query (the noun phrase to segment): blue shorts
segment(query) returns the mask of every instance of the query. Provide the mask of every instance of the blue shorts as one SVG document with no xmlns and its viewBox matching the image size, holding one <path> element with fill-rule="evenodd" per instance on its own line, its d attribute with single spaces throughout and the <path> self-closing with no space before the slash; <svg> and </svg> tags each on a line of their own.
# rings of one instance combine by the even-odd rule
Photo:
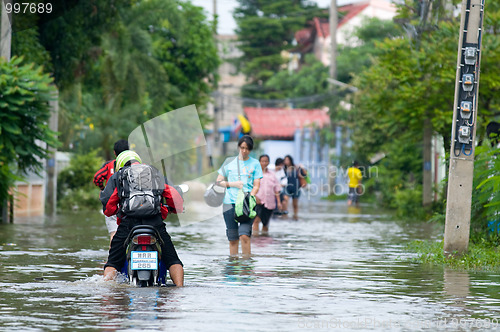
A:
<svg viewBox="0 0 500 332">
<path fill-rule="evenodd" d="M 357 191 L 357 188 L 349 187 L 348 200 L 353 201 L 351 202 L 355 203 L 359 202 L 359 195 Z"/>
<path fill-rule="evenodd" d="M 229 241 L 233 241 L 238 240 L 241 235 L 246 235 L 250 237 L 252 233 L 252 229 L 253 219 L 247 222 L 240 223 L 234 220 L 235 212 L 235 204 L 223 204 L 223 214 L 224 220 L 226 224 L 226 234 Z"/>
</svg>

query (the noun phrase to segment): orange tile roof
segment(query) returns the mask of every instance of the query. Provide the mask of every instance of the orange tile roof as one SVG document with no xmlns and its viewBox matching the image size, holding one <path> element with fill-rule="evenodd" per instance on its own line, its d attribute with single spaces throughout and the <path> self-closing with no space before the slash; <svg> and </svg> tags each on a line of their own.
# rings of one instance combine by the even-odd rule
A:
<svg viewBox="0 0 500 332">
<path fill-rule="evenodd" d="M 346 13 L 339 21 L 337 27 L 340 27 L 359 14 L 365 9 L 369 6 L 369 2 L 359 3 L 351 4 L 339 7 L 337 12 Z M 328 19 L 322 19 L 315 17 L 312 22 L 312 25 L 316 34 L 320 37 L 326 38 L 326 37 L 330 36 L 330 32 L 329 23 Z M 296 32 L 295 36 L 298 44 L 305 44 L 309 42 L 313 35 L 313 31 L 311 31 L 311 28 L 305 28 Z"/>
<path fill-rule="evenodd" d="M 270 138 L 293 139 L 296 128 L 297 129 L 314 125 L 321 128 L 330 123 L 330 118 L 326 109 L 296 109 L 274 108 L 263 108 L 245 107 L 244 111 L 252 127 L 252 135 L 258 138 Z"/>
</svg>

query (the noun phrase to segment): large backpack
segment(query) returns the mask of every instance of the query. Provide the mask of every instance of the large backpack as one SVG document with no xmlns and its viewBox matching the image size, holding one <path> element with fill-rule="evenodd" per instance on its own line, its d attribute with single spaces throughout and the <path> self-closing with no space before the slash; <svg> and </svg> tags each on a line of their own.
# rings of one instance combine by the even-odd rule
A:
<svg viewBox="0 0 500 332">
<path fill-rule="evenodd" d="M 161 213 L 161 203 L 162 193 L 165 187 L 164 182 L 157 169 L 151 166 L 143 164 L 134 164 L 121 170 L 118 181 L 118 195 L 120 198 L 121 212 L 128 216 L 135 217 L 146 217 L 156 215 Z"/>
</svg>

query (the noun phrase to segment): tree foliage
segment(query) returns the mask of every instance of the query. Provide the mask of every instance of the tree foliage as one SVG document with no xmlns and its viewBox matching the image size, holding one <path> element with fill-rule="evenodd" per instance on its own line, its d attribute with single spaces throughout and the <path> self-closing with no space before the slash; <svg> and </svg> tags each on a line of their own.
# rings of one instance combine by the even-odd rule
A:
<svg viewBox="0 0 500 332">
<path fill-rule="evenodd" d="M 42 166 L 42 160 L 48 157 L 48 151 L 45 144 L 49 147 L 54 147 L 58 145 L 56 133 L 49 129 L 48 124 L 51 113 L 48 102 L 53 99 L 55 90 L 52 84 L 52 80 L 49 75 L 44 74 L 41 67 L 37 67 L 32 64 L 24 64 L 22 58 L 13 57 L 9 63 L 4 58 L 0 58 L 0 174 L 0 204 L 8 197 L 8 193 L 13 181 L 21 179 L 23 174 L 28 171 L 39 171 Z"/>
<path fill-rule="evenodd" d="M 352 44 L 346 45 L 340 45 L 337 58 L 337 79 L 342 82 L 346 83 L 350 83 L 353 77 L 359 74 L 364 70 L 371 66 L 373 60 L 383 51 L 376 45 L 387 38 L 391 39 L 402 36 L 402 28 L 390 20 L 383 20 L 376 18 L 365 18 L 359 28 L 355 29 L 349 39 L 352 40 Z"/>
<path fill-rule="evenodd" d="M 43 66 L 45 71 L 52 74 L 60 93 L 60 117 L 61 139 L 64 143 L 64 149 L 75 147 L 84 151 L 99 147 L 108 157 L 113 141 L 127 137 L 131 130 L 141 123 L 161 113 L 191 104 L 204 108 L 210 97 L 210 93 L 217 81 L 218 56 L 215 42 L 212 36 L 213 26 L 206 18 L 201 8 L 180 0 L 116 0 L 106 1 L 84 0 L 57 0 L 51 2 L 54 10 L 51 14 L 18 16 L 14 20 L 13 53 L 20 55 L 27 53 L 26 59 Z"/>
<path fill-rule="evenodd" d="M 279 71 L 284 61 L 281 55 L 281 51 L 291 49 L 295 32 L 305 26 L 307 22 L 315 16 L 325 16 L 325 12 L 318 9 L 316 4 L 303 0 L 277 0 L 273 1 L 259 0 L 238 0 L 239 5 L 233 13 L 238 26 L 237 32 L 240 43 L 239 47 L 243 53 L 241 60 L 242 70 L 247 77 L 249 83 L 243 88 L 243 95 L 264 98 L 268 97 L 263 85 L 272 76 Z"/>
<path fill-rule="evenodd" d="M 63 169 L 58 176 L 57 194 L 58 200 L 58 204 L 62 209 L 69 210 L 78 208 L 83 209 L 91 209 L 96 210 L 102 207 L 97 197 L 99 197 L 99 188 L 95 186 L 93 182 L 88 179 L 92 179 L 95 173 L 103 165 L 103 159 L 98 156 L 98 150 L 93 150 L 88 153 L 73 155 L 67 168 Z"/>
<path fill-rule="evenodd" d="M 329 68 L 316 59 L 314 54 L 306 54 L 305 59 L 299 70 L 295 71 L 283 69 L 273 75 L 264 85 L 267 92 L 266 98 L 273 99 L 282 99 L 313 96 L 309 99 L 306 99 L 293 107 L 319 107 L 327 105 L 331 106 L 341 97 L 345 96 L 345 91 L 339 89 L 331 96 L 324 96 L 331 91 L 331 86 L 328 82 L 329 74 Z M 337 64 L 340 81 L 349 83 L 352 76 L 359 74 L 371 64 L 372 59 L 382 51 L 376 47 L 376 43 L 386 38 L 401 35 L 400 31 L 393 22 L 372 18 L 365 20 L 362 26 L 354 30 L 352 38 L 357 39 L 357 46 L 344 46 L 340 48 L 337 60 Z M 340 116 L 336 116 L 335 120 L 339 120 Z"/>
<path fill-rule="evenodd" d="M 131 6 L 132 0 L 109 0 L 105 1 L 85 0 L 56 0 L 51 2 L 55 12 L 48 14 L 40 14 L 37 27 L 40 33 L 40 42 L 50 54 L 52 61 L 51 66 L 46 66 L 52 68 L 55 82 L 59 89 L 64 89 L 85 75 L 91 68 L 98 55 L 98 50 L 103 32 L 111 29 L 119 17 L 119 13 L 126 10 Z"/>
<path fill-rule="evenodd" d="M 499 148 L 492 148 L 488 145 L 484 145 L 476 148 L 476 155 L 474 167 L 474 179 L 471 220 L 471 227 L 473 232 L 483 233 L 487 230 L 488 222 L 492 222 L 499 225 L 498 212 L 500 209 L 500 196 L 497 194 L 500 188 L 500 161 L 498 158 Z"/>
<path fill-rule="evenodd" d="M 204 108 L 210 97 L 210 93 L 217 81 L 217 70 L 219 62 L 215 42 L 212 36 L 212 24 L 206 20 L 201 7 L 175 0 L 145 0 L 133 2 L 130 6 L 123 5 L 116 8 L 112 18 L 103 22 L 106 32 L 101 28 L 98 42 L 87 49 L 86 58 L 80 61 L 81 75 L 69 85 L 65 85 L 61 92 L 61 123 L 65 129 L 61 137 L 67 149 L 71 144 L 84 151 L 99 147 L 110 159 L 112 143 L 118 139 L 126 138 L 133 129 L 142 123 L 164 112 L 191 104 Z M 53 24 L 59 23 L 58 27 L 64 27 L 67 17 L 54 20 Z M 67 71 L 72 67 L 68 64 Z"/>
<path fill-rule="evenodd" d="M 269 91 L 267 95 L 268 99 L 282 99 L 321 94 L 325 93 L 328 89 L 329 85 L 327 79 L 329 77 L 328 68 L 315 58 L 314 54 L 307 54 L 304 64 L 298 72 L 284 70 L 280 71 L 271 77 L 265 84 L 265 86 Z M 304 107 L 304 105 L 299 105 L 299 107 Z"/>
<path fill-rule="evenodd" d="M 410 146 L 422 140 L 424 119 L 431 119 L 433 132 L 445 138 L 445 149 L 449 151 L 454 94 L 459 30 L 459 18 L 449 19 L 433 24 L 432 29 L 418 29 L 418 38 L 414 35 L 406 38 L 388 39 L 376 44 L 380 51 L 372 66 L 355 78 L 354 83 L 360 90 L 356 96 L 352 116 L 354 147 L 358 154 L 369 157 L 379 152 L 385 152 L 387 156 L 381 166 L 394 171 L 401 170 L 401 177 L 385 184 L 391 187 L 405 186 L 408 171 L 401 162 L 401 154 L 411 154 L 422 166 L 422 157 L 415 148 L 401 151 L 398 146 Z M 498 112 L 498 104 L 494 96 L 499 94 L 500 74 L 498 65 L 500 50 L 500 36 L 495 33 L 495 28 L 485 18 L 485 32 L 483 40 L 480 85 L 479 89 L 478 132 L 479 137 L 484 133 L 483 129 L 491 117 Z M 498 5 L 491 5 L 485 15 L 495 15 L 498 11 Z M 415 177 L 420 179 L 422 172 L 421 168 L 413 171 Z M 384 198 L 386 202 L 390 202 L 391 195 L 387 194 Z"/>
<path fill-rule="evenodd" d="M 151 35 L 153 43 L 153 56 L 161 65 L 163 70 L 166 74 L 166 89 L 152 91 L 151 95 L 154 100 L 158 99 L 162 101 L 161 109 L 156 111 L 156 115 L 160 114 L 165 110 L 171 110 L 191 104 L 204 105 L 209 100 L 211 91 L 218 81 L 217 70 L 220 62 L 218 57 L 216 44 L 214 40 L 212 23 L 208 22 L 201 7 L 197 7 L 188 2 L 156 0 L 149 0 L 138 4 L 134 11 L 135 22 L 143 29 L 147 29 Z M 164 81 L 161 77 L 151 83 L 156 87 Z"/>
</svg>

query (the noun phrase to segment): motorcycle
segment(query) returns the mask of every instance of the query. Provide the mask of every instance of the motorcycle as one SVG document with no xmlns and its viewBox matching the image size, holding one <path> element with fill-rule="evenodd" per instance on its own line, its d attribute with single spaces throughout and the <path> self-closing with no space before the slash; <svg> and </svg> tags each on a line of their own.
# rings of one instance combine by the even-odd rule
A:
<svg viewBox="0 0 500 332">
<path fill-rule="evenodd" d="M 121 272 L 128 280 L 131 285 L 142 287 L 167 285 L 167 270 L 166 266 L 161 260 L 161 252 L 162 240 L 158 232 L 153 226 L 145 225 L 139 225 L 132 228 L 125 242 L 127 258 Z M 178 186 L 174 186 L 181 195 L 189 190 L 188 185 L 182 184 Z"/>
</svg>

